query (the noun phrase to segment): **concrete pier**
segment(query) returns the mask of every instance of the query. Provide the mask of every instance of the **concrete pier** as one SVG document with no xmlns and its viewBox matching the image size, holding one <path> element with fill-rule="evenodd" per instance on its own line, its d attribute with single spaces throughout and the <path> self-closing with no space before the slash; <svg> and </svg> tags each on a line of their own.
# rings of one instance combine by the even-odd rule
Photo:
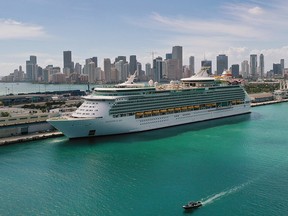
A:
<svg viewBox="0 0 288 216">
<path fill-rule="evenodd" d="M 16 136 L 1 138 L 0 141 L 0 146 L 5 145 L 16 143 L 18 143 L 30 141 L 44 139 L 54 137 L 64 136 L 63 135 L 62 133 L 57 131 L 54 131 L 52 132 L 39 133 L 24 135 Z"/>
<path fill-rule="evenodd" d="M 288 99 L 281 99 L 283 100 L 278 100 L 268 101 L 253 103 L 251 103 L 251 107 L 261 106 L 265 105 L 276 104 L 277 103 L 288 102 Z"/>
</svg>

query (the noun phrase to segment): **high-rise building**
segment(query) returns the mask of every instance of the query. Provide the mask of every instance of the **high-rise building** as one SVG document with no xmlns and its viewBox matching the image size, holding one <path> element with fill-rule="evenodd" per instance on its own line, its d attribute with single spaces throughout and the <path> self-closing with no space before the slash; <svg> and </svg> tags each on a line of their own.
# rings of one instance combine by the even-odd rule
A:
<svg viewBox="0 0 288 216">
<path fill-rule="evenodd" d="M 115 63 L 121 60 L 125 63 L 127 63 L 126 58 L 126 56 L 119 56 L 115 58 Z"/>
<path fill-rule="evenodd" d="M 221 75 L 223 72 L 224 71 L 228 69 L 228 56 L 225 55 L 225 54 L 221 54 L 216 57 L 217 69 L 216 73 L 217 75 Z"/>
<path fill-rule="evenodd" d="M 117 71 L 118 74 L 117 81 L 125 81 L 127 77 L 126 73 L 125 75 L 124 72 L 124 61 L 122 60 L 120 60 L 115 63 L 115 67 Z"/>
<path fill-rule="evenodd" d="M 104 61 L 104 79 L 107 83 L 111 82 L 111 67 L 112 69 L 111 64 L 111 60 L 109 58 L 105 58 Z"/>
<path fill-rule="evenodd" d="M 123 72 L 122 77 L 123 75 L 123 80 L 126 80 L 128 78 L 129 70 L 129 63 L 127 62 L 125 62 L 123 66 Z"/>
<path fill-rule="evenodd" d="M 98 58 L 96 57 L 92 57 L 91 59 L 95 64 L 95 68 L 99 67 L 98 66 Z"/>
<path fill-rule="evenodd" d="M 211 75 L 212 75 L 212 61 L 210 60 L 202 60 L 201 63 L 201 67 L 209 67 L 208 74 Z"/>
<path fill-rule="evenodd" d="M 168 80 L 177 80 L 182 79 L 180 78 L 178 73 L 175 72 L 177 72 L 178 64 L 179 63 L 177 59 L 169 59 L 165 61 L 166 67 L 166 75 Z"/>
<path fill-rule="evenodd" d="M 189 68 L 191 75 L 194 75 L 195 73 L 195 57 L 194 56 L 190 56 L 189 59 Z"/>
<path fill-rule="evenodd" d="M 91 61 L 88 65 L 84 65 L 87 66 L 88 82 L 91 83 L 96 83 L 97 79 L 96 78 L 96 72 L 95 61 L 94 63 L 91 59 Z"/>
<path fill-rule="evenodd" d="M 82 65 L 80 63 L 76 63 L 75 66 L 75 71 L 77 74 L 81 74 L 82 72 Z"/>
<path fill-rule="evenodd" d="M 249 74 L 249 64 L 247 60 L 244 60 L 241 64 L 241 74 L 243 78 L 248 78 Z"/>
<path fill-rule="evenodd" d="M 281 68 L 281 72 L 284 76 L 284 67 L 285 69 L 284 59 L 282 59 L 280 60 Z"/>
<path fill-rule="evenodd" d="M 175 46 L 173 47 L 172 48 L 172 59 L 177 59 L 178 61 L 178 66 L 176 71 L 177 75 L 177 78 L 178 76 L 180 80 L 182 77 L 183 60 L 183 51 L 182 46 Z"/>
<path fill-rule="evenodd" d="M 182 46 L 175 46 L 173 47 L 172 48 L 172 59 L 177 59 L 179 60 L 179 64 L 180 64 L 182 70 L 183 60 L 183 51 Z"/>
<path fill-rule="evenodd" d="M 37 73 L 38 69 L 36 68 L 38 67 L 37 64 L 37 57 L 35 56 L 30 56 L 30 59 L 26 61 L 26 71 L 27 81 L 31 82 L 32 81 L 36 81 L 38 76 Z"/>
<path fill-rule="evenodd" d="M 72 52 L 70 51 L 63 51 L 63 68 L 69 68 L 71 74 L 74 70 L 74 63 L 72 61 Z M 67 72 L 67 69 L 66 70 Z"/>
<path fill-rule="evenodd" d="M 263 79 L 264 77 L 264 72 L 265 74 L 264 67 L 264 55 L 262 54 L 260 54 L 259 61 L 259 70 L 260 78 Z"/>
<path fill-rule="evenodd" d="M 238 78 L 239 76 L 239 64 L 233 64 L 231 67 L 232 77 L 234 78 Z"/>
<path fill-rule="evenodd" d="M 257 79 L 257 55 L 255 54 L 251 54 L 250 57 L 250 77 L 253 79 Z"/>
<path fill-rule="evenodd" d="M 153 61 L 153 80 L 159 82 L 161 81 L 159 80 L 163 78 L 162 69 L 162 61 L 163 63 L 162 57 L 158 56 L 160 57 L 155 58 Z"/>
<path fill-rule="evenodd" d="M 139 62 L 137 62 L 137 74 L 138 76 L 142 76 L 144 75 L 140 73 L 142 73 L 142 64 Z"/>
<path fill-rule="evenodd" d="M 37 57 L 35 56 L 30 56 L 30 62 L 35 65 L 37 64 Z"/>
<path fill-rule="evenodd" d="M 19 70 L 17 69 L 14 70 L 14 77 L 13 81 L 16 82 L 20 82 L 24 80 L 24 71 L 23 73 L 22 68 L 23 67 L 19 66 Z"/>
<path fill-rule="evenodd" d="M 282 76 L 282 71 L 281 64 L 279 63 L 275 64 L 274 62 L 273 66 L 273 70 L 274 76 L 279 76 L 277 77 Z"/>
<path fill-rule="evenodd" d="M 130 57 L 129 66 L 129 70 L 130 74 L 134 74 L 137 69 L 137 62 L 136 55 L 131 55 Z"/>
<path fill-rule="evenodd" d="M 166 56 L 166 60 L 171 59 L 172 59 L 172 53 L 167 53 Z"/>
<path fill-rule="evenodd" d="M 148 78 L 149 79 L 153 78 L 152 77 L 152 73 L 151 64 L 150 63 L 146 63 L 145 68 L 145 73 L 147 74 L 145 74 Z"/>
<path fill-rule="evenodd" d="M 87 58 L 89 59 L 85 59 L 85 64 L 83 69 L 83 73 L 87 75 L 88 75 L 88 65 L 92 62 L 91 58 Z"/>
</svg>

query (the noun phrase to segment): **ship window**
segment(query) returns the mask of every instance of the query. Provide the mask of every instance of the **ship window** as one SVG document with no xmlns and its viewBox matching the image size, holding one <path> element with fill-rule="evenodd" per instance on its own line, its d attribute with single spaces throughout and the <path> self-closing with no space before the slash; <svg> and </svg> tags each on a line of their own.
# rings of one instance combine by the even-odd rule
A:
<svg viewBox="0 0 288 216">
<path fill-rule="evenodd" d="M 95 135 L 96 130 L 90 130 L 88 135 L 91 136 Z"/>
</svg>

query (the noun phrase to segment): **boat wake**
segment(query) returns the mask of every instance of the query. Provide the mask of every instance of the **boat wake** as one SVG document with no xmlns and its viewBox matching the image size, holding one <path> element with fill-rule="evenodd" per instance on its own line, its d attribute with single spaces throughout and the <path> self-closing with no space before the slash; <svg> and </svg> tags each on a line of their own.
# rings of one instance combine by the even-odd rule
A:
<svg viewBox="0 0 288 216">
<path fill-rule="evenodd" d="M 229 195 L 237 192 L 241 190 L 245 187 L 251 183 L 251 181 L 244 183 L 238 186 L 236 186 L 232 188 L 226 190 L 216 194 L 212 195 L 201 201 L 202 203 L 202 205 L 207 205 L 212 203 L 217 200 L 219 200 L 219 199 Z"/>
</svg>

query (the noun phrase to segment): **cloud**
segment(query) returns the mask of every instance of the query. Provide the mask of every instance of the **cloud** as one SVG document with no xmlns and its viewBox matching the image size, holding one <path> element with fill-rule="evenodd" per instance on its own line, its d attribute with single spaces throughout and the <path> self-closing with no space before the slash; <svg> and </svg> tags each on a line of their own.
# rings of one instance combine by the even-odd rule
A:
<svg viewBox="0 0 288 216">
<path fill-rule="evenodd" d="M 220 19 L 213 19 L 213 20 L 194 18 L 182 18 L 180 17 L 176 18 L 172 18 L 165 16 L 163 16 L 157 13 L 153 13 L 150 18 L 154 24 L 159 26 L 167 30 L 167 31 L 171 31 L 186 34 L 213 36 L 218 36 L 222 35 L 245 38 L 253 38 L 261 36 L 261 31 L 255 31 L 255 29 L 248 25 L 244 25 L 240 23 L 236 23 L 224 18 Z"/>
<path fill-rule="evenodd" d="M 41 26 L 24 23 L 10 19 L 0 19 L 0 30 L 1 28 L 0 35 L 0 40 L 13 39 L 22 39 L 39 38 L 44 37 L 47 35 L 46 34 L 43 27 Z"/>
<path fill-rule="evenodd" d="M 249 9 L 248 8 L 248 12 L 253 15 L 262 15 L 264 13 L 263 9 L 257 6 Z"/>
</svg>

